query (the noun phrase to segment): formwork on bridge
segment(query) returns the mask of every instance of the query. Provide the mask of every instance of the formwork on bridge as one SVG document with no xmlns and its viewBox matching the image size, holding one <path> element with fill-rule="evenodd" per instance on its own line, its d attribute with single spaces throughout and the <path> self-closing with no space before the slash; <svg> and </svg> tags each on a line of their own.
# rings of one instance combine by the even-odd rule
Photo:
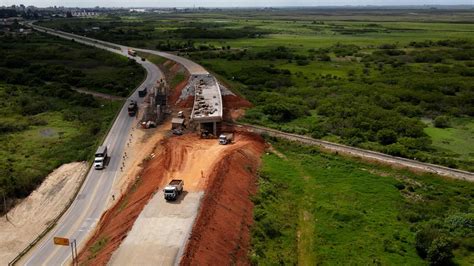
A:
<svg viewBox="0 0 474 266">
<path fill-rule="evenodd" d="M 191 121 L 198 125 L 198 130 L 202 131 L 205 130 L 213 133 L 215 137 L 217 134 L 217 123 L 221 122 L 223 118 L 223 109 L 221 92 L 216 78 L 209 74 L 205 75 L 192 75 L 189 85 L 194 87 L 194 91 L 195 95 L 194 99 L 194 103 L 191 115 Z"/>
</svg>

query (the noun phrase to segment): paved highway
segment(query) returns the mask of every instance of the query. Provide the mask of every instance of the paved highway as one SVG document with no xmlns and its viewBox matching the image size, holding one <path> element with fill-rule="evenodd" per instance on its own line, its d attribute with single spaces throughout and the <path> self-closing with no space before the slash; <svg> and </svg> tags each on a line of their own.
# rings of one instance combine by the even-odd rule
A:
<svg viewBox="0 0 474 266">
<path fill-rule="evenodd" d="M 53 237 L 56 236 L 66 237 L 70 239 L 76 239 L 79 251 L 81 246 L 87 239 L 89 233 L 93 230 L 105 209 L 110 198 L 111 189 L 114 182 L 120 174 L 120 168 L 125 144 L 130 134 L 132 126 L 137 123 L 136 117 L 129 117 L 126 103 L 120 111 L 111 129 L 104 142 L 108 147 L 110 160 L 107 166 L 104 170 L 99 170 L 91 169 L 79 193 L 70 207 L 58 222 L 58 225 L 45 236 L 19 263 L 27 265 L 61 265 L 70 263 L 71 257 L 71 251 L 69 247 L 61 246 L 57 246 L 53 244 Z M 147 75 L 145 80 L 138 88 L 150 87 L 163 77 L 158 67 L 147 61 L 136 60 L 146 69 Z M 117 49 L 93 40 L 89 40 L 74 38 L 76 42 L 94 46 L 103 49 L 126 56 L 127 54 L 127 47 L 121 46 Z M 47 32 L 64 38 L 71 39 L 71 35 L 48 30 Z M 128 98 L 140 101 L 137 90 Z M 34 26 L 36 30 L 45 32 L 44 28 Z"/>
<path fill-rule="evenodd" d="M 165 52 L 161 52 L 153 50 L 130 47 L 122 45 L 104 41 L 90 38 L 85 36 L 81 36 L 74 34 L 70 33 L 30 24 L 29 25 L 37 30 L 68 39 L 74 39 L 75 41 L 83 43 L 89 45 L 99 46 L 104 49 L 114 52 L 118 50 L 125 52 L 130 48 L 138 51 L 157 55 L 174 61 L 184 66 L 188 71 L 192 75 L 205 75 L 210 74 L 205 68 L 198 64 L 186 58 Z"/>
</svg>

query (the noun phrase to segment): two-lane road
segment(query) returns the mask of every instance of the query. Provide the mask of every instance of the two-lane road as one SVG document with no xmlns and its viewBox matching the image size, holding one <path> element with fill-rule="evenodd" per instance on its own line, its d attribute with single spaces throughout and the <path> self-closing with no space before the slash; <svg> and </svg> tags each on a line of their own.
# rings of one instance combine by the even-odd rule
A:
<svg viewBox="0 0 474 266">
<path fill-rule="evenodd" d="M 137 123 L 137 118 L 128 116 L 127 103 L 122 108 L 115 121 L 104 142 L 108 149 L 110 160 L 107 166 L 104 170 L 99 170 L 91 169 L 87 176 L 83 185 L 79 193 L 70 207 L 58 222 L 58 225 L 52 230 L 27 254 L 22 259 L 19 263 L 27 265 L 60 265 L 67 264 L 71 259 L 71 251 L 69 247 L 57 246 L 53 244 L 53 237 L 56 236 L 66 237 L 77 241 L 78 249 L 83 245 L 91 231 L 93 230 L 105 209 L 111 196 L 111 189 L 116 179 L 121 173 L 120 167 L 122 163 L 122 158 L 125 144 L 130 134 L 132 126 Z M 163 76 L 159 69 L 153 64 L 147 61 L 136 60 L 146 69 L 147 75 L 145 80 L 133 94 L 128 98 L 136 100 L 140 103 L 141 99 L 138 96 L 138 90 L 155 84 Z M 76 42 L 93 46 L 126 56 L 127 48 L 115 49 L 107 45 L 103 45 L 96 41 L 74 38 Z M 48 30 L 48 33 L 68 39 L 72 39 L 71 35 L 68 35 Z M 45 32 L 44 28 L 33 26 L 37 30 Z"/>
</svg>

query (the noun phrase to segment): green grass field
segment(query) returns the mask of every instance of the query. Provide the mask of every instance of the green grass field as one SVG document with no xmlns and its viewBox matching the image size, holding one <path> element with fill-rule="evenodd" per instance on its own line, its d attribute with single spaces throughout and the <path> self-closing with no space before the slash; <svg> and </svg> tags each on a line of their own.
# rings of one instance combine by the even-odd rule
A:
<svg viewBox="0 0 474 266">
<path fill-rule="evenodd" d="M 320 265 L 428 265 L 417 253 L 415 240 L 417 233 L 429 225 L 435 225 L 438 231 L 449 236 L 454 245 L 454 263 L 461 265 L 472 265 L 474 261 L 472 241 L 474 234 L 468 222 L 463 228 L 452 228 L 449 223 L 455 216 L 469 217 L 473 223 L 473 198 L 474 188 L 470 183 L 445 179 L 428 175 L 419 176 L 409 172 L 393 170 L 383 166 L 371 165 L 342 157 L 321 153 L 315 148 L 303 147 L 283 141 L 272 141 L 274 146 L 278 152 L 264 155 L 259 184 L 259 192 L 254 201 L 256 206 L 254 211 L 255 223 L 252 235 L 252 262 L 265 265 L 285 264 Z"/>
<path fill-rule="evenodd" d="M 474 156 L 474 123 L 473 119 L 467 118 L 458 118 L 451 121 L 451 127 L 447 128 L 436 128 L 430 122 L 428 127 L 425 128 L 425 132 L 430 136 L 433 141 L 432 146 L 444 151 L 452 152 L 456 156 L 467 159 L 470 159 L 474 165 L 474 160 L 472 159 Z"/>
</svg>

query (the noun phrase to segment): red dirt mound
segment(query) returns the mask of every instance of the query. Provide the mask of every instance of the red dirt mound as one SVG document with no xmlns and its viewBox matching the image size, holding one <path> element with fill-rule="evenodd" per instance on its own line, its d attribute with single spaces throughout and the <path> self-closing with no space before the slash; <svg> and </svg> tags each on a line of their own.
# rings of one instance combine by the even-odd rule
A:
<svg viewBox="0 0 474 266">
<path fill-rule="evenodd" d="M 187 100 L 185 101 L 180 100 L 181 92 L 182 94 L 182 89 L 185 88 L 188 82 L 188 78 L 185 79 L 185 80 L 178 84 L 175 88 L 171 88 L 171 93 L 168 98 L 169 103 L 173 106 L 175 106 L 183 108 L 188 108 L 193 106 L 193 97 L 187 97 L 190 98 L 190 101 Z"/>
<path fill-rule="evenodd" d="M 240 148 L 235 152 L 222 158 L 209 177 L 209 185 L 202 202 L 200 212 L 193 228 L 192 233 L 181 261 L 180 265 L 250 265 L 247 256 L 250 244 L 250 229 L 253 219 L 253 204 L 249 197 L 256 193 L 256 172 L 260 163 L 260 156 L 264 150 L 264 140 L 259 136 L 243 132 L 246 138 L 252 139 L 251 145 Z"/>
<path fill-rule="evenodd" d="M 224 115 L 224 120 L 229 121 L 234 121 L 236 120 L 245 114 L 245 109 L 249 108 L 253 106 L 250 102 L 245 99 L 235 95 L 225 95 L 224 97 L 223 95 Z"/>
<path fill-rule="evenodd" d="M 226 109 L 227 108 L 232 109 L 245 108 L 249 108 L 253 106 L 250 102 L 245 99 L 235 95 L 227 95 L 223 96 L 223 103 Z"/>
</svg>

